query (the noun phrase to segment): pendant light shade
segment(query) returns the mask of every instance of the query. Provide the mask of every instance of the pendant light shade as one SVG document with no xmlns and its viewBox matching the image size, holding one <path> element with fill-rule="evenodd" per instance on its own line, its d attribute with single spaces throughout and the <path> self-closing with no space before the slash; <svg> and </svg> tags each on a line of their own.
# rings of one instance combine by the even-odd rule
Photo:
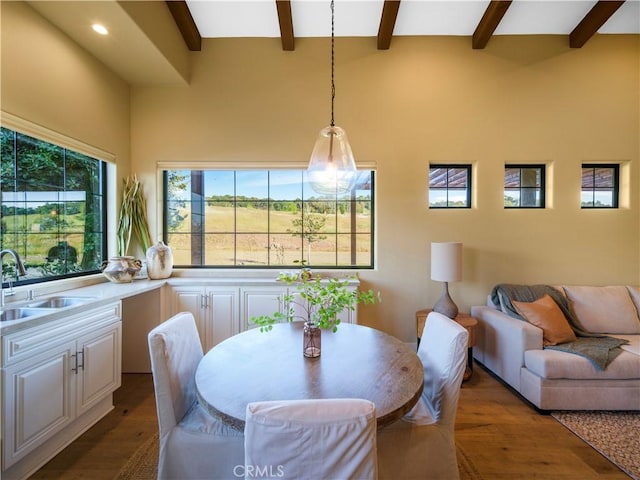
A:
<svg viewBox="0 0 640 480">
<path fill-rule="evenodd" d="M 310 185 L 315 192 L 325 195 L 341 195 L 351 191 L 356 181 L 357 170 L 352 151 L 345 130 L 335 125 L 334 118 L 335 84 L 334 78 L 335 68 L 334 8 L 334 0 L 330 4 L 331 10 L 331 124 L 321 130 L 315 143 L 308 168 L 308 176 Z"/>
<path fill-rule="evenodd" d="M 313 150 L 308 168 L 309 181 L 313 190 L 320 194 L 339 195 L 351 191 L 356 179 L 356 167 L 352 151 L 345 132 L 342 128 L 335 126 L 327 126 L 320 131 Z"/>
</svg>

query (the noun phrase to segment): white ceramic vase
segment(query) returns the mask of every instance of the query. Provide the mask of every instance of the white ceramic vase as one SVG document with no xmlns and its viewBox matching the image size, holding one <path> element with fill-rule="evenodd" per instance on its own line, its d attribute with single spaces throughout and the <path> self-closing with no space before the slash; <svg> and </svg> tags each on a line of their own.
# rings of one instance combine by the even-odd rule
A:
<svg viewBox="0 0 640 480">
<path fill-rule="evenodd" d="M 140 271 L 141 266 L 141 262 L 133 257 L 129 256 L 114 256 L 109 259 L 104 261 L 101 268 L 103 275 L 108 278 L 111 282 L 118 283 L 128 283 L 132 282 L 137 273 Z"/>
<path fill-rule="evenodd" d="M 147 274 L 150 279 L 163 279 L 171 276 L 173 265 L 173 258 L 171 248 L 163 243 L 161 240 L 157 244 L 149 248 L 146 253 Z"/>
</svg>

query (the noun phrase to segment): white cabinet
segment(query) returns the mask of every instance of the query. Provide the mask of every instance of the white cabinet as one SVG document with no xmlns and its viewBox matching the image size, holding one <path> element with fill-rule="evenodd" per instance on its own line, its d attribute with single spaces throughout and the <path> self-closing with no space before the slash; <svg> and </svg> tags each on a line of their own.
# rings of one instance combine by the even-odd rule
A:
<svg viewBox="0 0 640 480">
<path fill-rule="evenodd" d="M 251 317 L 257 317 L 266 315 L 271 316 L 276 312 L 283 312 L 283 298 L 287 291 L 286 286 L 279 286 L 258 286 L 254 287 L 250 286 L 241 288 L 241 292 L 240 325 L 241 331 L 257 327 L 250 322 Z"/>
<path fill-rule="evenodd" d="M 174 286 L 172 297 L 172 315 L 185 311 L 191 312 L 194 316 L 204 351 L 206 352 L 223 340 L 239 332 L 238 298 L 239 292 L 238 287 L 184 286 Z"/>
<path fill-rule="evenodd" d="M 8 478 L 23 478 L 40 466 L 112 408 L 111 393 L 121 385 L 121 328 L 120 301 L 76 315 L 3 336 L 2 402 L 2 476 Z"/>
<path fill-rule="evenodd" d="M 296 295 L 297 291 L 295 285 L 289 286 L 275 280 L 254 285 L 240 282 L 231 282 L 224 286 L 218 284 L 214 286 L 208 285 L 205 279 L 202 283 L 183 285 L 175 284 L 171 285 L 171 316 L 183 311 L 191 312 L 194 316 L 204 351 L 206 352 L 225 339 L 255 326 L 249 322 L 251 318 L 285 311 L 284 296 L 288 293 Z M 341 322 L 357 323 L 357 311 L 345 310 L 340 316 Z M 296 315 L 305 316 L 301 307 L 294 305 Z M 358 282 L 354 282 L 349 288 L 354 290 L 358 289 Z"/>
<path fill-rule="evenodd" d="M 53 348 L 29 361 L 24 361 L 3 370 L 3 471 L 55 434 L 67 426 L 74 418 L 73 408 L 75 393 L 75 373 L 71 371 L 71 356 L 76 354 L 76 342 L 72 341 Z"/>
<path fill-rule="evenodd" d="M 121 386 L 121 355 L 120 351 L 121 339 L 121 322 L 114 324 L 89 333 L 79 338 L 76 347 L 75 365 L 73 369 L 77 376 L 76 405 L 76 414 L 79 416 L 88 410 L 103 398 Z"/>
<path fill-rule="evenodd" d="M 285 294 L 293 295 L 294 299 L 293 307 L 295 316 L 294 320 L 303 320 L 306 316 L 306 312 L 302 306 L 298 291 L 295 286 L 278 285 L 279 286 L 267 286 L 245 287 L 241 287 L 241 296 L 242 302 L 240 310 L 241 314 L 241 330 L 243 331 L 249 328 L 255 328 L 255 326 L 249 322 L 250 318 L 265 315 L 271 316 L 276 312 L 283 312 L 289 308 L 284 301 Z M 354 323 L 357 321 L 357 311 L 344 310 L 340 315 L 341 322 Z M 348 287 L 355 290 L 358 286 Z"/>
</svg>

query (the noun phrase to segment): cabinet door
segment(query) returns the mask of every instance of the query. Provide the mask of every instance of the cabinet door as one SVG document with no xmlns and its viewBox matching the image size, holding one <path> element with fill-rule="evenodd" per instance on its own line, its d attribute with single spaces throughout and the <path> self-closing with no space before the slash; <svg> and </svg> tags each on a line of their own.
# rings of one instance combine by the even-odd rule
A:
<svg viewBox="0 0 640 480">
<path fill-rule="evenodd" d="M 286 292 L 286 286 L 281 287 L 246 287 L 241 289 L 242 298 L 241 313 L 241 323 L 240 328 L 243 331 L 249 328 L 255 328 L 254 324 L 249 323 L 249 319 L 253 316 L 272 315 L 276 312 L 282 312 L 282 297 Z"/>
<path fill-rule="evenodd" d="M 3 390 L 2 418 L 3 422 L 3 470 L 10 466 L 65 427 L 75 418 L 74 406 L 75 384 L 74 374 L 71 369 L 75 366 L 76 341 L 71 341 L 50 349 L 45 353 L 18 363 L 3 370 L 2 384 Z"/>
<path fill-rule="evenodd" d="M 342 323 L 357 323 L 357 305 L 355 305 L 353 311 L 346 309 L 338 315 L 338 317 Z"/>
<path fill-rule="evenodd" d="M 76 395 L 76 410 L 78 417 L 106 396 L 116 390 L 121 384 L 121 321 L 79 338 L 77 344 L 77 361 L 76 376 L 77 380 Z"/>
<path fill-rule="evenodd" d="M 173 294 L 173 302 L 172 315 L 185 311 L 192 313 L 195 319 L 201 342 L 204 351 L 206 351 L 206 311 L 204 307 L 206 299 L 204 287 L 175 287 Z"/>
<path fill-rule="evenodd" d="M 206 314 L 206 338 L 204 351 L 206 352 L 222 341 L 240 332 L 238 318 L 238 288 L 222 288 L 207 288 Z"/>
</svg>

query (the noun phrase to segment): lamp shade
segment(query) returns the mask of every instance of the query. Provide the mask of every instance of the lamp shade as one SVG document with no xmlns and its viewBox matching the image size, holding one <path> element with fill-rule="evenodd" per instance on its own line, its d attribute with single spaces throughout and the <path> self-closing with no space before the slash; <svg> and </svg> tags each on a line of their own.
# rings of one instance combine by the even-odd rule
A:
<svg viewBox="0 0 640 480">
<path fill-rule="evenodd" d="M 462 281 L 462 243 L 458 242 L 445 242 L 437 243 L 431 243 L 431 279 L 435 281 L 447 282 Z"/>
<path fill-rule="evenodd" d="M 345 132 L 342 128 L 335 126 L 329 126 L 322 129 L 318 136 L 313 150 L 308 168 L 308 176 L 312 189 L 317 193 L 329 195 L 343 194 L 349 192 L 355 183 L 357 171 L 352 151 Z"/>
</svg>

